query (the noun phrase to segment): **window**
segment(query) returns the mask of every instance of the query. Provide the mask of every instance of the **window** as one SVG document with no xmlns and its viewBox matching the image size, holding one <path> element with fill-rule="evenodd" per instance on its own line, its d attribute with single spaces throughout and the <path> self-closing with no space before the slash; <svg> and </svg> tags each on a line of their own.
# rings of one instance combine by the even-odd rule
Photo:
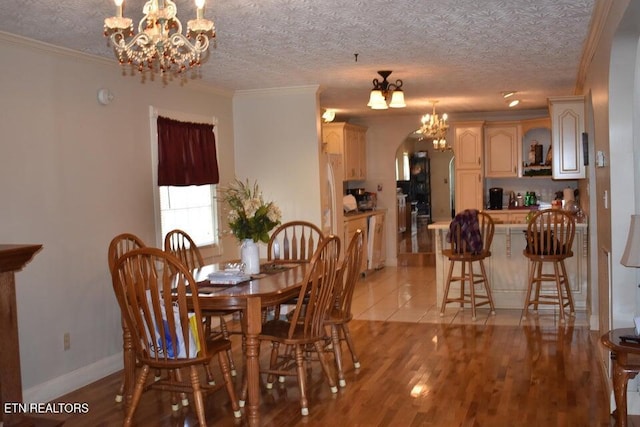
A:
<svg viewBox="0 0 640 427">
<path fill-rule="evenodd" d="M 217 207 L 215 202 L 217 185 L 196 185 L 183 187 L 173 186 L 158 186 L 159 193 L 161 229 L 162 237 L 174 229 L 182 229 L 190 235 L 198 246 L 218 243 Z"/>
<path fill-rule="evenodd" d="M 170 231 L 177 228 L 185 231 L 192 237 L 198 246 L 217 245 L 219 241 L 219 209 L 217 205 L 217 184 L 187 185 L 174 186 L 170 185 L 158 185 L 158 131 L 157 122 L 158 116 L 167 117 L 184 122 L 197 123 L 209 123 L 214 125 L 213 132 L 217 138 L 217 120 L 214 118 L 157 109 L 150 106 L 150 117 L 153 189 L 155 210 L 156 243 L 158 247 L 163 247 L 165 235 Z"/>
</svg>

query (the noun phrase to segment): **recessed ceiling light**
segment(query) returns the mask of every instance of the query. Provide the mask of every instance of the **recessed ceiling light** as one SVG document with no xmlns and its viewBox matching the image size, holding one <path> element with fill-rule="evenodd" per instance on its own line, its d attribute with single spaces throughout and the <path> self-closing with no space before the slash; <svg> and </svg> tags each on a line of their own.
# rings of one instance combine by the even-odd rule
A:
<svg viewBox="0 0 640 427">
<path fill-rule="evenodd" d="M 513 99 L 513 100 L 509 102 L 508 106 L 510 107 L 514 107 L 518 105 L 520 101 L 517 99 Z"/>
<path fill-rule="evenodd" d="M 503 98 L 508 98 L 514 95 L 515 95 L 516 91 L 506 91 L 502 92 L 502 94 Z"/>
</svg>

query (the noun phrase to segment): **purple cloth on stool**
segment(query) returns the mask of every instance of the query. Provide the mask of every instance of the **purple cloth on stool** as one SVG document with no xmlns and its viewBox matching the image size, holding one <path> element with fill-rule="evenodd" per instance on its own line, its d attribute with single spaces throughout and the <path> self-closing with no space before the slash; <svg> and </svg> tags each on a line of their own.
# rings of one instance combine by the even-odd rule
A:
<svg viewBox="0 0 640 427">
<path fill-rule="evenodd" d="M 446 237 L 448 242 L 452 241 L 453 237 L 456 233 L 456 229 L 460 228 L 461 247 L 457 247 L 457 242 L 453 242 L 456 244 L 455 251 L 459 253 L 468 252 L 475 254 L 481 253 L 483 249 L 483 242 L 479 227 L 478 216 L 478 210 L 474 209 L 467 209 L 457 214 L 450 224 L 448 233 Z"/>
</svg>

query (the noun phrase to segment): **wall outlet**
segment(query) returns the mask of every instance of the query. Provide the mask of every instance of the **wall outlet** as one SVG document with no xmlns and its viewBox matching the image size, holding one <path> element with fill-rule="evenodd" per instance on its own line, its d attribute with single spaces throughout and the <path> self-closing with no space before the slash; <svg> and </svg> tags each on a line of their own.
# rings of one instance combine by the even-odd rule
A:
<svg viewBox="0 0 640 427">
<path fill-rule="evenodd" d="M 64 344 L 64 351 L 70 350 L 70 335 L 67 331 L 67 333 L 65 333 L 63 338 Z"/>
</svg>

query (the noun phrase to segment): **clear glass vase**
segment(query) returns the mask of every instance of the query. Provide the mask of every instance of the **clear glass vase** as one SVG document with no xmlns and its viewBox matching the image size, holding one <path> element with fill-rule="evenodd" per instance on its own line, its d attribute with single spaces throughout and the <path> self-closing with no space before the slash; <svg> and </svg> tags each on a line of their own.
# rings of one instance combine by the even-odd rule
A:
<svg viewBox="0 0 640 427">
<path fill-rule="evenodd" d="M 244 239 L 240 248 L 241 258 L 242 263 L 245 265 L 244 271 L 248 274 L 258 274 L 260 271 L 260 258 L 258 245 L 251 239 Z"/>
</svg>

